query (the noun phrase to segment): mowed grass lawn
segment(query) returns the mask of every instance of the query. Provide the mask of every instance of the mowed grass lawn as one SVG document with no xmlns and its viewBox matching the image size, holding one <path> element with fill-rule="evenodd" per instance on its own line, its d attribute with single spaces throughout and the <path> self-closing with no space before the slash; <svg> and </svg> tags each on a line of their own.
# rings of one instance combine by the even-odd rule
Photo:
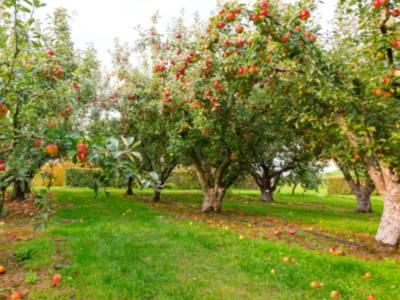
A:
<svg viewBox="0 0 400 300">
<path fill-rule="evenodd" d="M 213 227 L 203 222 L 191 222 L 177 219 L 174 212 L 154 210 L 147 203 L 123 196 L 123 191 L 112 190 L 110 196 L 95 200 L 92 191 L 85 189 L 54 189 L 54 200 L 58 208 L 46 231 L 33 240 L 0 246 L 0 251 L 12 246 L 13 251 L 20 249 L 31 249 L 32 257 L 21 265 L 23 272 L 44 273 L 48 282 L 56 271 L 51 269 L 54 264 L 64 260 L 69 262 L 59 271 L 63 276 L 63 282 L 57 288 L 50 288 L 49 284 L 34 283 L 29 289 L 29 299 L 292 299 L 329 299 L 331 290 L 339 290 L 343 299 L 367 299 L 369 293 L 375 294 L 378 299 L 399 299 L 400 289 L 400 265 L 395 261 L 366 261 L 350 256 L 334 256 L 264 239 L 245 237 L 241 239 L 236 231 Z M 275 204 L 263 204 L 257 201 L 257 192 L 235 191 L 228 195 L 223 209 L 232 212 L 242 210 L 249 213 L 296 220 L 338 230 L 373 233 L 376 229 L 382 204 L 378 198 L 374 199 L 375 214 L 367 216 L 354 213 L 354 200 L 350 197 L 325 197 L 312 194 L 297 195 L 279 194 Z M 164 192 L 164 200 L 195 206 L 201 202 L 201 193 L 196 191 L 171 191 Z M 320 288 L 310 288 L 310 282 L 317 279 L 325 285 Z M 282 255 L 297 259 L 295 263 L 282 263 Z M 372 272 L 372 279 L 366 280 L 361 276 L 367 272 Z M 271 273 L 272 268 L 276 270 L 275 274 Z M 8 264 L 0 260 L 0 264 Z"/>
</svg>

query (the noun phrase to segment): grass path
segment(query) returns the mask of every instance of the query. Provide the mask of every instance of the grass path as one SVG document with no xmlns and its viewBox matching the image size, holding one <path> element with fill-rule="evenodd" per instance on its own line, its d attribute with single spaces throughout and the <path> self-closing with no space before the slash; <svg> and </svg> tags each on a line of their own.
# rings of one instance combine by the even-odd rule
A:
<svg viewBox="0 0 400 300">
<path fill-rule="evenodd" d="M 395 260 L 375 261 L 366 261 L 350 256 L 336 256 L 265 238 L 254 238 L 234 227 L 228 229 L 199 220 L 191 220 L 190 216 L 153 208 L 148 204 L 125 198 L 120 191 L 112 191 L 111 197 L 94 200 L 90 190 L 70 190 L 58 189 L 55 194 L 58 208 L 46 233 L 32 236 L 26 240 L 21 231 L 21 241 L 10 242 L 8 230 L 12 228 L 12 222 L 5 224 L 0 232 L 0 263 L 7 267 L 7 273 L 0 278 L 0 291 L 6 292 L 17 288 L 29 291 L 29 299 L 215 299 L 329 299 L 330 290 L 340 290 L 343 299 L 367 299 L 368 292 L 376 294 L 378 299 L 397 299 L 400 289 L 400 266 Z M 245 195 L 248 200 L 238 201 L 238 195 L 233 194 L 224 205 L 225 209 L 232 212 L 239 208 L 253 214 L 277 218 L 285 217 L 293 220 L 303 220 L 330 228 L 336 221 L 341 231 L 372 231 L 377 222 L 377 213 L 368 217 L 352 214 L 349 199 L 321 199 L 317 197 L 295 198 L 290 206 L 291 215 L 283 210 L 285 195 L 277 197 L 279 202 L 266 210 L 255 201 L 255 195 Z M 185 205 L 197 205 L 200 198 L 197 193 L 177 193 L 172 191 L 167 193 L 166 200 L 173 200 Z M 63 266 L 60 272 L 64 279 L 59 287 L 50 289 L 50 277 L 56 272 L 52 268 L 55 263 Z M 10 255 L 22 249 L 31 251 L 31 259 L 18 264 Z M 23 283 L 28 272 L 38 274 L 38 281 L 33 284 Z M 313 289 L 309 284 L 314 280 L 319 280 L 325 285 L 321 288 Z M 366 280 L 361 276 L 367 272 L 372 272 L 372 279 Z M 328 218 L 328 212 L 333 212 L 336 217 Z M 346 227 L 346 220 L 350 220 L 353 215 L 353 221 Z M 282 261 L 285 257 L 289 258 L 289 264 Z M 339 202 L 337 209 L 334 200 Z M 12 287 L 8 284 L 12 280 Z"/>
</svg>

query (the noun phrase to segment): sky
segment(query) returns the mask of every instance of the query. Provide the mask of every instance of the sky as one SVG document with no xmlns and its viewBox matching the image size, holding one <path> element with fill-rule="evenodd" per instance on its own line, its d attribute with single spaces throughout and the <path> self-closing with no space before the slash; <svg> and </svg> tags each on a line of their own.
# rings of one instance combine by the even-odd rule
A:
<svg viewBox="0 0 400 300">
<path fill-rule="evenodd" d="M 43 21 L 58 7 L 63 7 L 68 10 L 72 18 L 72 32 L 73 40 L 77 48 L 83 49 L 92 44 L 97 49 L 100 59 L 104 66 L 109 66 L 111 59 L 108 51 L 113 49 L 115 38 L 119 38 L 121 41 L 130 43 L 132 45 L 137 37 L 134 28 L 140 24 L 144 29 L 149 26 L 151 16 L 158 10 L 161 16 L 160 27 L 167 25 L 171 19 L 178 17 L 182 9 L 184 10 L 188 20 L 197 12 L 205 20 L 208 18 L 217 6 L 216 0 L 115 0 L 111 1 L 101 0 L 42 0 L 48 5 L 38 11 L 38 17 Z M 320 0 L 322 3 L 317 13 L 317 18 L 324 30 L 328 30 L 330 22 L 333 16 L 336 0 Z"/>
</svg>

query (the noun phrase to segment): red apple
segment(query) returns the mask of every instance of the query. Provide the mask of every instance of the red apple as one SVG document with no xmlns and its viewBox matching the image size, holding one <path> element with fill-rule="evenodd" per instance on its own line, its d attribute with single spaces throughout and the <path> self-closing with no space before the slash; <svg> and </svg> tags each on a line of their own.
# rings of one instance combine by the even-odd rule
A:
<svg viewBox="0 0 400 300">
<path fill-rule="evenodd" d="M 0 118 L 4 118 L 6 117 L 8 113 L 8 109 L 4 104 L 0 102 Z"/>
<path fill-rule="evenodd" d="M 400 39 L 396 39 L 392 41 L 392 45 L 394 48 L 399 49 L 400 47 Z"/>
<path fill-rule="evenodd" d="M 251 19 L 254 20 L 252 21 L 256 23 L 260 21 L 261 19 L 259 15 L 255 14 L 251 16 Z"/>
<path fill-rule="evenodd" d="M 311 14 L 309 9 L 305 9 L 299 14 L 299 18 L 305 20 L 307 20 L 311 15 Z"/>
<path fill-rule="evenodd" d="M 34 142 L 34 146 L 37 148 L 40 148 L 42 143 L 40 140 L 35 140 Z"/>
<path fill-rule="evenodd" d="M 384 92 L 384 96 L 385 98 L 389 98 L 393 96 L 393 95 L 392 91 L 388 90 Z"/>
<path fill-rule="evenodd" d="M 6 170 L 5 161 L 4 160 L 0 160 L 0 172 L 5 171 Z"/>
<path fill-rule="evenodd" d="M 0 265 L 0 275 L 5 274 L 6 270 L 3 266 Z"/>
<path fill-rule="evenodd" d="M 383 89 L 377 88 L 374 90 L 374 94 L 377 98 L 378 97 L 382 96 L 383 91 L 381 90 Z"/>
<path fill-rule="evenodd" d="M 79 83 L 75 82 L 72 84 L 72 87 L 76 90 L 80 90 L 81 87 Z"/>
<path fill-rule="evenodd" d="M 47 145 L 46 148 L 46 153 L 52 156 L 56 155 L 58 152 L 58 146 L 54 144 L 49 144 L 51 145 Z"/>
<path fill-rule="evenodd" d="M 315 42 L 317 39 L 316 35 L 311 34 L 309 37 L 309 39 L 311 42 Z"/>
<path fill-rule="evenodd" d="M 385 76 L 383 79 L 383 84 L 388 85 L 390 83 L 391 79 L 389 76 Z"/>
<path fill-rule="evenodd" d="M 242 75 L 246 74 L 247 69 L 245 68 L 247 67 L 240 67 L 239 70 L 239 74 Z"/>
<path fill-rule="evenodd" d="M 57 122 L 53 120 L 50 120 L 48 123 L 49 126 L 52 127 L 57 127 Z"/>
<path fill-rule="evenodd" d="M 284 35 L 280 37 L 281 44 L 282 43 L 287 43 L 289 39 L 289 36 L 288 35 Z"/>
<path fill-rule="evenodd" d="M 88 158 L 88 154 L 87 152 L 85 153 L 78 153 L 78 161 L 81 162 L 87 162 Z"/>
<path fill-rule="evenodd" d="M 367 298 L 370 300 L 375 300 L 376 299 L 376 295 L 372 293 L 368 294 Z"/>
<path fill-rule="evenodd" d="M 375 8 L 379 8 L 382 7 L 385 3 L 385 1 L 383 0 L 374 0 L 372 4 Z"/>
<path fill-rule="evenodd" d="M 396 17 L 400 15 L 400 9 L 397 8 L 393 9 L 392 14 L 392 15 Z"/>
<path fill-rule="evenodd" d="M 88 149 L 87 145 L 82 143 L 81 143 L 77 145 L 77 149 L 78 153 L 86 153 Z"/>
<path fill-rule="evenodd" d="M 62 78 L 64 76 L 64 72 L 61 67 L 59 67 L 56 72 L 56 76 L 59 78 Z"/>
<path fill-rule="evenodd" d="M 230 22 L 234 21 L 236 17 L 235 13 L 233 12 L 229 12 L 226 17 L 226 19 Z"/>
<path fill-rule="evenodd" d="M 291 235 L 296 235 L 296 229 L 292 228 L 289 228 L 288 233 Z"/>
<path fill-rule="evenodd" d="M 235 25 L 235 31 L 238 33 L 242 33 L 244 31 L 244 27 L 241 25 Z"/>
<path fill-rule="evenodd" d="M 240 40 L 236 42 L 236 46 L 238 47 L 242 47 L 245 43 L 245 41 L 244 40 Z"/>
<path fill-rule="evenodd" d="M 224 28 L 226 25 L 226 23 L 221 21 L 222 22 L 218 22 L 217 25 L 218 28 Z"/>
<path fill-rule="evenodd" d="M 53 287 L 57 286 L 62 280 L 62 275 L 58 274 L 56 274 L 52 277 L 51 286 Z"/>
<path fill-rule="evenodd" d="M 52 49 L 48 49 L 47 52 L 47 54 L 49 57 L 55 55 L 55 51 Z"/>
</svg>

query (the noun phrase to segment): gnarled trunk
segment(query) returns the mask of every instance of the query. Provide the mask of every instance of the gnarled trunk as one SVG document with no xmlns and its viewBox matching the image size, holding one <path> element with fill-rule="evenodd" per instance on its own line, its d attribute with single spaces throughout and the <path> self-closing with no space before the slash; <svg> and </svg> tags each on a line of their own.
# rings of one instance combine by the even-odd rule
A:
<svg viewBox="0 0 400 300">
<path fill-rule="evenodd" d="M 274 201 L 273 196 L 274 191 L 271 189 L 260 188 L 261 192 L 261 198 L 262 202 L 272 202 Z"/>
<path fill-rule="evenodd" d="M 260 198 L 262 202 L 273 202 L 274 200 L 273 196 L 278 186 L 280 179 L 280 174 L 278 173 L 271 175 L 269 175 L 269 170 L 267 167 L 263 166 L 263 171 L 261 174 L 256 172 L 252 172 L 252 175 L 260 190 Z"/>
<path fill-rule="evenodd" d="M 365 191 L 365 190 L 358 193 L 356 194 L 357 202 L 357 212 L 364 213 L 370 213 L 372 212 L 371 201 L 371 192 Z"/>
<path fill-rule="evenodd" d="M 193 158 L 193 166 L 195 170 L 204 194 L 203 195 L 203 202 L 201 210 L 204 213 L 212 212 L 221 213 L 221 208 L 222 202 L 227 190 L 233 183 L 236 177 L 232 178 L 228 181 L 224 182 L 223 178 L 232 161 L 229 156 L 215 169 L 209 166 L 206 161 L 201 159 L 201 158 L 198 154 L 194 153 Z"/>
<path fill-rule="evenodd" d="M 356 166 L 354 169 L 354 177 L 350 169 L 350 168 L 344 165 L 337 161 L 336 162 L 341 170 L 352 192 L 355 196 L 357 200 L 357 206 L 356 211 L 362 213 L 372 213 L 371 200 L 371 195 L 374 190 L 374 183 L 369 176 L 366 180 L 362 180 L 360 175 L 358 174 Z"/>
<path fill-rule="evenodd" d="M 385 162 L 377 160 L 374 156 L 370 157 L 361 152 L 361 156 L 364 162 L 368 172 L 377 189 L 383 198 L 384 204 L 384 209 L 379 227 L 375 239 L 382 243 L 390 245 L 397 245 L 400 240 L 400 174 L 392 171 L 392 169 Z M 338 124 L 344 132 L 355 150 L 359 151 L 360 150 L 358 137 L 349 127 L 343 115 L 337 114 L 335 118 Z"/>
<path fill-rule="evenodd" d="M 386 190 L 383 194 L 384 204 L 384 208 L 379 227 L 378 231 L 376 235 L 376 240 L 385 244 L 392 245 L 397 245 L 400 240 L 400 182 L 390 182 Z"/>
<path fill-rule="evenodd" d="M 202 212 L 204 213 L 213 212 L 220 213 L 221 211 L 221 205 L 226 192 L 226 189 L 221 187 L 216 187 L 212 188 L 208 188 L 204 191 L 204 195 L 202 207 Z"/>
</svg>

